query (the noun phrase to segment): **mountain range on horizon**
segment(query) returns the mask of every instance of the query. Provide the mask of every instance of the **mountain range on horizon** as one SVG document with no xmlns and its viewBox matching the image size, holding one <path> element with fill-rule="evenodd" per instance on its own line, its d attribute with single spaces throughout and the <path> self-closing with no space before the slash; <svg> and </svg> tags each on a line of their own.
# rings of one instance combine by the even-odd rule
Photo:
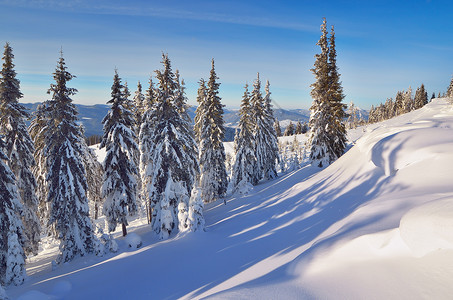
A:
<svg viewBox="0 0 453 300">
<path fill-rule="evenodd" d="M 103 132 L 102 120 L 110 108 L 110 106 L 106 104 L 99 104 L 89 105 L 75 104 L 79 114 L 79 120 L 84 125 L 86 137 L 97 135 L 102 136 Z M 295 123 L 299 121 L 303 123 L 308 122 L 310 115 L 310 111 L 306 109 L 290 109 L 274 108 L 274 117 L 278 119 L 283 131 L 290 122 Z M 224 142 L 233 141 L 236 127 L 237 127 L 240 117 L 238 113 L 238 109 L 225 108 L 224 109 L 225 137 Z M 26 109 L 31 113 L 35 112 L 40 102 L 36 103 L 23 103 Z M 189 106 L 188 113 L 192 120 L 194 119 L 195 115 L 196 106 Z M 368 111 L 361 109 L 360 110 L 362 114 L 365 118 L 368 118 Z"/>
</svg>

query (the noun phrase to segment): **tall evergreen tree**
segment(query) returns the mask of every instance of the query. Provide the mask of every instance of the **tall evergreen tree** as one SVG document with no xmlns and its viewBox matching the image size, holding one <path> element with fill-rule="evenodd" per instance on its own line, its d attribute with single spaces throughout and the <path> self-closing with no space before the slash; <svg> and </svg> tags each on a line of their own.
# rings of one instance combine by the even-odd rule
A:
<svg viewBox="0 0 453 300">
<path fill-rule="evenodd" d="M 23 227 L 21 219 L 22 208 L 17 191 L 14 174 L 8 166 L 6 162 L 8 158 L 4 152 L 6 146 L 3 140 L 3 136 L 0 136 L 0 226 L 0 285 L 5 286 L 11 284 L 19 285 L 25 280 L 25 254 L 23 249 L 24 239 Z"/>
<path fill-rule="evenodd" d="M 240 111 L 239 110 L 240 119 L 234 142 L 235 160 L 232 170 L 231 186 L 233 187 L 233 191 L 238 190 L 247 189 L 247 185 L 256 185 L 257 181 L 254 175 L 254 170 L 256 162 L 254 141 L 253 132 L 254 127 L 252 122 L 251 115 L 250 94 L 248 90 L 248 86 L 246 83 L 244 93 L 242 100 Z"/>
<path fill-rule="evenodd" d="M 152 135 L 154 127 L 153 120 L 153 112 L 155 109 L 157 99 L 156 98 L 157 94 L 153 85 L 152 78 L 149 79 L 149 87 L 146 93 L 143 104 L 143 112 L 139 134 L 140 169 L 140 182 L 141 186 L 140 199 L 145 208 L 148 221 L 150 223 L 152 214 L 150 204 L 151 200 L 149 191 L 152 180 L 152 163 L 150 150 L 153 144 Z"/>
<path fill-rule="evenodd" d="M 134 121 L 132 112 L 127 107 L 129 106 L 120 77 L 115 69 L 112 88 L 111 99 L 106 103 L 111 104 L 111 108 L 103 120 L 104 132 L 100 147 L 106 147 L 106 156 L 103 164 L 104 170 L 104 182 L 102 188 L 102 194 L 105 199 L 103 208 L 103 212 L 108 222 L 109 232 L 114 231 L 119 223 L 122 227 L 123 236 L 127 235 L 127 215 L 133 215 L 137 212 L 136 197 L 136 188 L 137 184 L 136 179 L 138 172 L 135 162 L 135 158 L 138 148 L 134 131 Z"/>
<path fill-rule="evenodd" d="M 275 166 L 278 153 L 278 147 L 276 135 L 273 126 L 274 120 L 270 100 L 270 94 L 267 83 L 266 95 L 263 99 L 261 92 L 261 82 L 258 73 L 257 78 L 254 83 L 250 99 L 252 110 L 252 117 L 254 125 L 253 134 L 254 134 L 256 162 L 255 175 L 255 180 L 259 181 L 263 179 L 271 179 L 276 177 L 276 166 Z"/>
<path fill-rule="evenodd" d="M 264 168 L 264 178 L 269 179 L 273 179 L 277 177 L 276 164 L 279 158 L 278 151 L 278 142 L 277 135 L 273 126 L 274 122 L 275 122 L 271 100 L 270 84 L 267 79 L 265 87 L 264 106 L 265 110 L 264 120 L 265 120 L 264 124 L 265 126 L 263 132 L 264 132 L 265 140 L 266 156 Z"/>
<path fill-rule="evenodd" d="M 93 212 L 92 216 L 96 221 L 100 214 L 102 208 L 103 200 L 101 190 L 102 185 L 103 181 L 103 169 L 102 164 L 98 161 L 96 153 L 84 143 L 83 147 L 85 148 L 83 152 L 83 161 L 85 168 L 86 172 L 87 184 L 87 196 L 88 200 Z"/>
<path fill-rule="evenodd" d="M 321 53 L 315 55 L 316 60 L 312 71 L 315 76 L 316 82 L 311 85 L 312 89 L 311 94 L 313 101 L 312 105 L 310 109 L 311 113 L 310 115 L 309 126 L 311 130 L 309 140 L 310 160 L 320 167 L 326 166 L 338 158 L 333 147 L 334 129 L 334 116 L 336 112 L 335 108 L 331 106 L 330 96 L 335 88 L 331 87 L 332 81 L 331 74 L 332 66 L 329 62 L 329 52 L 326 22 L 324 18 L 321 28 L 322 35 L 317 43 L 321 49 Z"/>
<path fill-rule="evenodd" d="M 219 90 L 220 83 L 217 82 L 218 78 L 215 71 L 214 64 L 214 60 L 212 60 L 212 67 L 210 73 L 210 77 L 206 87 L 204 100 L 197 109 L 196 123 L 195 123 L 199 147 L 200 181 L 201 197 L 206 202 L 211 202 L 224 196 L 227 190 L 228 181 L 225 164 L 225 152 L 223 142 L 224 135 L 223 106 L 220 101 Z M 202 91 L 199 90 L 199 96 Z"/>
<path fill-rule="evenodd" d="M 328 58 L 329 56 L 329 74 L 330 82 L 328 88 L 328 99 L 332 112 L 332 118 L 330 126 L 328 128 L 330 137 L 329 138 L 331 145 L 331 149 L 335 158 L 335 159 L 341 156 L 344 152 L 346 148 L 347 137 L 345 125 L 344 123 L 346 104 L 342 103 L 344 96 L 336 61 L 336 50 L 334 25 L 331 26 L 331 35 L 329 41 Z"/>
<path fill-rule="evenodd" d="M 38 201 L 38 213 L 42 231 L 47 234 L 52 234 L 48 224 L 50 213 L 50 204 L 47 200 L 48 194 L 48 188 L 46 179 L 48 170 L 46 158 L 44 151 L 46 144 L 45 136 L 47 127 L 50 123 L 48 121 L 46 107 L 46 102 L 42 103 L 44 104 L 38 105 L 37 109 L 33 114 L 33 118 L 29 127 L 29 131 L 35 147 L 34 157 L 36 164 L 32 167 L 32 171 L 36 179 L 37 186 L 35 191 Z"/>
<path fill-rule="evenodd" d="M 159 87 L 155 107 L 152 111 L 150 116 L 153 126 L 150 137 L 153 142 L 149 150 L 149 155 L 152 165 L 147 166 L 145 175 L 151 178 L 147 189 L 149 196 L 152 213 L 152 228 L 161 239 L 166 239 L 178 228 L 183 231 L 189 227 L 188 216 L 189 200 L 198 168 L 196 156 L 196 144 L 189 124 L 178 112 L 178 107 L 175 101 L 181 89 L 172 70 L 168 55 L 163 54 L 163 61 L 164 69 L 156 71 Z M 179 108 L 184 107 L 186 103 L 178 103 L 183 104 Z"/>
<path fill-rule="evenodd" d="M 12 48 L 6 43 L 3 59 L 4 63 L 1 71 L 0 86 L 0 133 L 5 136 L 6 147 L 5 149 L 8 160 L 8 164 L 15 176 L 19 199 L 22 204 L 24 209 L 22 219 L 25 231 L 25 239 L 24 249 L 26 254 L 37 254 L 40 237 L 40 224 L 37 215 L 38 205 L 38 201 L 35 194 L 36 185 L 36 181 L 31 169 L 36 164 L 33 156 L 34 150 L 33 142 L 27 130 L 25 121 L 29 116 L 24 107 L 17 100 L 22 97 L 19 86 L 20 82 L 16 77 L 16 73 L 14 69 Z"/>
<path fill-rule="evenodd" d="M 76 89 L 67 87 L 67 82 L 71 80 L 74 76 L 68 72 L 62 54 L 54 74 L 55 84 L 51 84 L 48 93 L 52 95 L 52 99 L 47 101 L 47 107 L 49 115 L 47 128 L 52 130 L 46 132 L 44 153 L 46 157 L 48 168 L 47 180 L 48 184 L 48 200 L 51 204 L 49 223 L 53 225 L 57 234 L 56 238 L 60 239 L 60 254 L 57 259 L 58 263 L 70 261 L 77 255 L 83 256 L 88 253 L 100 252 L 100 244 L 94 235 L 88 207 L 86 175 L 83 163 L 83 137 L 77 122 L 77 110 L 70 97 L 78 91 Z"/>
</svg>

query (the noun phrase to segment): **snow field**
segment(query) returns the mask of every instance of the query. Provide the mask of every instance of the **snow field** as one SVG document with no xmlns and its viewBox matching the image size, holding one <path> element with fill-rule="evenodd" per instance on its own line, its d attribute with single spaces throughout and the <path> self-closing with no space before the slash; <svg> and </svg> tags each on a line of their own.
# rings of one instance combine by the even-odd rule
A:
<svg viewBox="0 0 453 300">
<path fill-rule="evenodd" d="M 351 130 L 348 135 L 356 145 L 332 165 L 322 170 L 315 167 L 307 166 L 255 187 L 248 195 L 234 195 L 228 198 L 225 206 L 221 200 L 205 206 L 207 232 L 181 233 L 165 241 L 159 241 L 151 233 L 150 226 L 139 219 L 130 221 L 129 232 L 138 234 L 143 244 L 139 249 L 130 248 L 119 231 L 114 233 L 119 248 L 117 253 L 107 254 L 103 257 L 85 256 L 51 270 L 52 248 L 43 249 L 38 256 L 29 259 L 27 267 L 29 278 L 21 287 L 8 287 L 6 292 L 12 299 L 33 294 L 36 299 L 56 298 L 58 290 L 64 299 L 134 298 L 161 299 L 200 299 L 204 298 L 225 299 L 450 299 L 453 291 L 453 188 L 451 181 L 453 172 L 453 106 L 444 99 L 436 99 L 423 108 L 381 123 Z M 294 137 L 286 137 L 291 143 Z"/>
</svg>

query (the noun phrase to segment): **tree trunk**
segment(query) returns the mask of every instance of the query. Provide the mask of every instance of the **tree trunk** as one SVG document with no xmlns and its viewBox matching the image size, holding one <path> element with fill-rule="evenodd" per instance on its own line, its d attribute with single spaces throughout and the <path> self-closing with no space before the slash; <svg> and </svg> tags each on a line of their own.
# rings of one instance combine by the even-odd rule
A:
<svg viewBox="0 0 453 300">
<path fill-rule="evenodd" d="M 122 227 L 123 237 L 127 235 L 127 233 L 126 224 L 124 223 L 122 223 Z"/>
</svg>

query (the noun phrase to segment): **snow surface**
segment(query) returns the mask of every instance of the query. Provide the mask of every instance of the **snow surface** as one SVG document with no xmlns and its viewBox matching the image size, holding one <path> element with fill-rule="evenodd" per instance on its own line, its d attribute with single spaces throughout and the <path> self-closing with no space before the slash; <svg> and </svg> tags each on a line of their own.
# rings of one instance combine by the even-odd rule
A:
<svg viewBox="0 0 453 300">
<path fill-rule="evenodd" d="M 57 248 L 49 246 L 27 261 L 28 280 L 20 287 L 9 286 L 5 291 L 13 299 L 41 299 L 62 297 L 66 299 L 186 299 L 214 298 L 219 299 L 450 299 L 453 292 L 453 105 L 445 99 L 436 99 L 423 108 L 387 121 L 349 131 L 348 136 L 356 144 L 337 161 L 323 170 L 308 166 L 257 186 L 248 195 L 232 197 L 205 206 L 206 232 L 183 233 L 161 242 L 152 233 L 149 225 L 141 219 L 132 219 L 128 231 L 138 234 L 144 243 L 140 249 L 130 249 L 119 231 L 114 235 L 119 245 L 118 252 L 99 257 L 93 256 L 82 257 L 52 269 L 50 261 L 56 256 Z"/>
</svg>

